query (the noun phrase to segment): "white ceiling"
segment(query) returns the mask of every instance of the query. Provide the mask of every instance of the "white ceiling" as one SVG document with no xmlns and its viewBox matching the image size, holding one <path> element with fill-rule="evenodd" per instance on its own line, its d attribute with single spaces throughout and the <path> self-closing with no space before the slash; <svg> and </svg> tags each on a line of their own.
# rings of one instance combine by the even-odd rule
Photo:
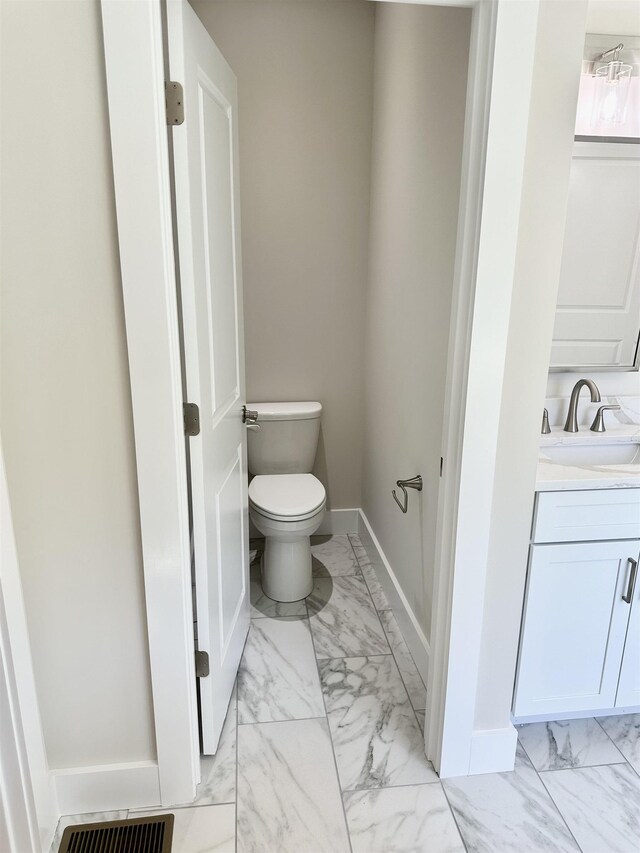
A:
<svg viewBox="0 0 640 853">
<path fill-rule="evenodd" d="M 618 35 L 640 36 L 640 0 L 589 0 L 586 33 Z"/>
</svg>

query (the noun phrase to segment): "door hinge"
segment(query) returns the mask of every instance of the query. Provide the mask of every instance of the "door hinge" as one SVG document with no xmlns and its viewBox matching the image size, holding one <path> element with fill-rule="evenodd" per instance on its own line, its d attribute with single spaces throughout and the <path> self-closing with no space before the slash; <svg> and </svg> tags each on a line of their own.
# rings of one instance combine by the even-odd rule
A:
<svg viewBox="0 0 640 853">
<path fill-rule="evenodd" d="M 209 676 L 210 671 L 209 664 L 209 656 L 207 652 L 199 650 L 195 652 L 195 669 L 196 677 L 201 678 Z"/>
<path fill-rule="evenodd" d="M 183 88 L 181 84 L 175 81 L 165 81 L 166 121 L 168 125 L 181 125 L 184 121 L 184 109 Z"/>
<path fill-rule="evenodd" d="M 197 436 L 200 432 L 200 424 L 199 409 L 197 404 L 189 403 L 183 403 L 184 432 L 186 436 Z"/>
</svg>

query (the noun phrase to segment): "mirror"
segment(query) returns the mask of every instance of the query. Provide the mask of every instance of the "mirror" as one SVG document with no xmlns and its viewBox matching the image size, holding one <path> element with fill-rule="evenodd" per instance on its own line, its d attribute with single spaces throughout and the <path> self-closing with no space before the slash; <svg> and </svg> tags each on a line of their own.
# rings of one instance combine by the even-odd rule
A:
<svg viewBox="0 0 640 853">
<path fill-rule="evenodd" d="M 587 35 L 582 72 L 558 298 L 550 364 L 550 371 L 631 371 L 640 368 L 640 37 Z M 605 88 L 610 77 L 614 86 Z"/>
</svg>

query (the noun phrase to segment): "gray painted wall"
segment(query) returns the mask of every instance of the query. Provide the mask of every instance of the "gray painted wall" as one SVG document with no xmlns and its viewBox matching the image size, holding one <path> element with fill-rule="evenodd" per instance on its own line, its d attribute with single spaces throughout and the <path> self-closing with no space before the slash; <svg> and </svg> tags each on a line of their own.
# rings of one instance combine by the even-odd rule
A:
<svg viewBox="0 0 640 853">
<path fill-rule="evenodd" d="M 362 363 L 363 309 L 366 286 L 373 72 L 373 35 L 375 6 L 367 0 L 242 0 L 195 0 L 192 5 L 238 77 L 239 127 L 247 395 L 249 402 L 316 399 L 323 403 L 322 432 L 315 472 L 326 485 L 331 508 L 360 507 L 363 400 Z"/>
<path fill-rule="evenodd" d="M 0 363 L 2 439 L 48 759 L 52 769 L 155 758 L 130 393 L 115 218 L 99 1 L 3 2 L 1 39 L 3 113 L 12 117 L 2 122 L 2 247 Z"/>
<path fill-rule="evenodd" d="M 369 281 L 367 292 L 364 373 L 366 387 L 362 506 L 424 632 L 429 638 L 444 397 L 458 209 L 470 24 L 470 10 L 414 5 L 376 4 L 375 66 Z M 425 483 L 423 494 L 411 493 L 409 512 L 403 516 L 390 495 L 396 480 L 421 473 Z"/>
</svg>

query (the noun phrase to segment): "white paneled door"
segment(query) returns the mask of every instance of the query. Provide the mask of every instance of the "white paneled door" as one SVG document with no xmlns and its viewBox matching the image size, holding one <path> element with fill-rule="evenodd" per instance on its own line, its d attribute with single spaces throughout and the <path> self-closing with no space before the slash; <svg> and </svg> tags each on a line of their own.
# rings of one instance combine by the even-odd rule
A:
<svg viewBox="0 0 640 853">
<path fill-rule="evenodd" d="M 203 753 L 212 755 L 216 750 L 248 628 L 248 519 L 246 434 L 241 412 L 245 402 L 238 176 L 237 93 L 235 76 L 186 0 L 168 0 L 167 13 L 170 76 L 184 87 L 184 123 L 172 128 L 180 284 L 182 302 L 187 394 L 189 402 L 197 404 L 200 412 L 200 434 L 189 439 L 198 647 L 209 654 L 210 674 L 199 679 Z"/>
</svg>

